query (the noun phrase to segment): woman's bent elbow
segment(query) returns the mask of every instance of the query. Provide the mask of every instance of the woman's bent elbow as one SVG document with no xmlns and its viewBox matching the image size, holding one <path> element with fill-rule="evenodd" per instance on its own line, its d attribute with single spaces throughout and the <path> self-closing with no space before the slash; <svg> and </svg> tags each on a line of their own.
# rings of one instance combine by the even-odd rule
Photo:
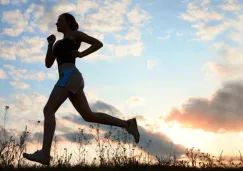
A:
<svg viewBox="0 0 243 171">
<path fill-rule="evenodd" d="M 99 41 L 97 43 L 97 48 L 99 49 L 103 47 L 103 43 Z"/>
<path fill-rule="evenodd" d="M 50 64 L 45 64 L 46 68 L 51 68 L 52 65 Z"/>
<path fill-rule="evenodd" d="M 103 43 L 101 41 L 100 44 L 100 48 L 103 47 Z"/>
</svg>

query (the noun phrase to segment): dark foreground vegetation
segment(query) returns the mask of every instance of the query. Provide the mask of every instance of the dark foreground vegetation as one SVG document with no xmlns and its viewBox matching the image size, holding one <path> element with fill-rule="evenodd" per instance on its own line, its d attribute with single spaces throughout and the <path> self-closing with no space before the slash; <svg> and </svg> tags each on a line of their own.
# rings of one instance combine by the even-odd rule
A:
<svg viewBox="0 0 243 171">
<path fill-rule="evenodd" d="M 147 148 L 154 143 L 150 140 L 149 140 L 146 147 L 136 147 L 131 138 L 124 130 L 112 127 L 103 134 L 98 124 L 94 125 L 90 125 L 89 129 L 86 134 L 83 129 L 79 129 L 74 137 L 72 142 L 76 145 L 74 154 L 68 153 L 68 149 L 64 148 L 62 152 L 58 151 L 58 147 L 59 143 L 55 135 L 52 147 L 53 157 L 49 166 L 40 165 L 39 163 L 30 162 L 23 158 L 22 154 L 26 151 L 26 145 L 32 131 L 28 131 L 26 125 L 25 129 L 19 137 L 15 138 L 11 136 L 7 139 L 5 129 L 5 121 L 4 126 L 0 128 L 4 131 L 4 136 L 0 142 L 0 170 L 21 170 L 25 171 L 36 170 L 59 170 L 57 171 L 66 170 L 64 171 L 70 170 L 74 171 L 79 170 L 90 171 L 94 171 L 128 170 L 150 171 L 163 170 L 173 171 L 196 170 L 213 170 L 217 171 L 222 170 L 243 170 L 243 160 L 240 150 L 239 153 L 239 157 L 235 158 L 227 158 L 222 156 L 223 150 L 218 157 L 194 149 L 195 148 L 186 149 L 184 157 L 177 157 L 176 154 L 166 156 L 152 156 Z M 90 157 L 87 149 L 90 144 L 95 151 L 96 156 L 92 158 Z M 39 124 L 40 120 L 36 123 Z"/>
</svg>

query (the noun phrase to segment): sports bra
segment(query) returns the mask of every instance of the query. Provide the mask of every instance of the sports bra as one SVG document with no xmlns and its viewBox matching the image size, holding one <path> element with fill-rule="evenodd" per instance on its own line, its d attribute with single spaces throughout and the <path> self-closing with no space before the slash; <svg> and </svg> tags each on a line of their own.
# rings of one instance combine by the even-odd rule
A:
<svg viewBox="0 0 243 171">
<path fill-rule="evenodd" d="M 58 66 L 59 66 L 64 63 L 74 63 L 75 65 L 75 57 L 72 56 L 72 51 L 74 50 L 78 50 L 81 44 L 82 43 L 77 43 L 73 40 L 71 40 L 71 39 L 67 37 L 59 41 L 55 48 L 55 53 L 56 59 Z"/>
</svg>

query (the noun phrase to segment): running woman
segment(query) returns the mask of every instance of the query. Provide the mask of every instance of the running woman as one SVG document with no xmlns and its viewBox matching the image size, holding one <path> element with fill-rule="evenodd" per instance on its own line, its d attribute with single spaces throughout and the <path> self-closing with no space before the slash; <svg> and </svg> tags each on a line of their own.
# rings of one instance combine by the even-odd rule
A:
<svg viewBox="0 0 243 171">
<path fill-rule="evenodd" d="M 50 156 L 51 148 L 52 143 L 56 125 L 55 113 L 64 101 L 69 98 L 72 104 L 85 121 L 90 122 L 114 126 L 120 127 L 126 129 L 129 134 L 133 135 L 136 143 L 139 143 L 140 135 L 137 126 L 136 118 L 131 119 L 127 120 L 122 120 L 104 113 L 98 112 L 92 112 L 87 101 L 84 91 L 84 81 L 82 75 L 76 67 L 75 62 L 76 58 L 82 58 L 100 49 L 104 45 L 100 41 L 95 38 L 88 35 L 78 30 L 79 26 L 76 20 L 72 14 L 68 13 L 62 13 L 58 18 L 56 25 L 57 27 L 57 31 L 63 33 L 63 39 L 59 40 L 55 43 L 56 39 L 54 35 L 50 35 L 47 39 L 48 43 L 48 47 L 45 60 L 45 64 L 47 68 L 51 68 L 56 58 L 56 60 L 58 65 L 59 79 L 55 85 L 45 106 L 43 111 L 44 113 L 44 131 L 42 149 L 35 152 L 33 154 L 23 153 L 23 157 L 29 160 L 40 163 L 45 165 L 49 165 L 52 157 Z M 81 52 L 78 51 L 82 41 L 91 45 L 89 48 Z"/>
</svg>

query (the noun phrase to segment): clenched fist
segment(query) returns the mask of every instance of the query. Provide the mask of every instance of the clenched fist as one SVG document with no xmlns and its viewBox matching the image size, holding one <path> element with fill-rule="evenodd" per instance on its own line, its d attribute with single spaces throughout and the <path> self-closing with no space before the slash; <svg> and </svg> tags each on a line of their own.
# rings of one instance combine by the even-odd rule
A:
<svg viewBox="0 0 243 171">
<path fill-rule="evenodd" d="M 49 45 L 53 45 L 55 43 L 56 39 L 55 35 L 51 34 L 53 35 L 49 35 L 51 36 L 47 37 L 47 42 L 48 40 Z"/>
</svg>

